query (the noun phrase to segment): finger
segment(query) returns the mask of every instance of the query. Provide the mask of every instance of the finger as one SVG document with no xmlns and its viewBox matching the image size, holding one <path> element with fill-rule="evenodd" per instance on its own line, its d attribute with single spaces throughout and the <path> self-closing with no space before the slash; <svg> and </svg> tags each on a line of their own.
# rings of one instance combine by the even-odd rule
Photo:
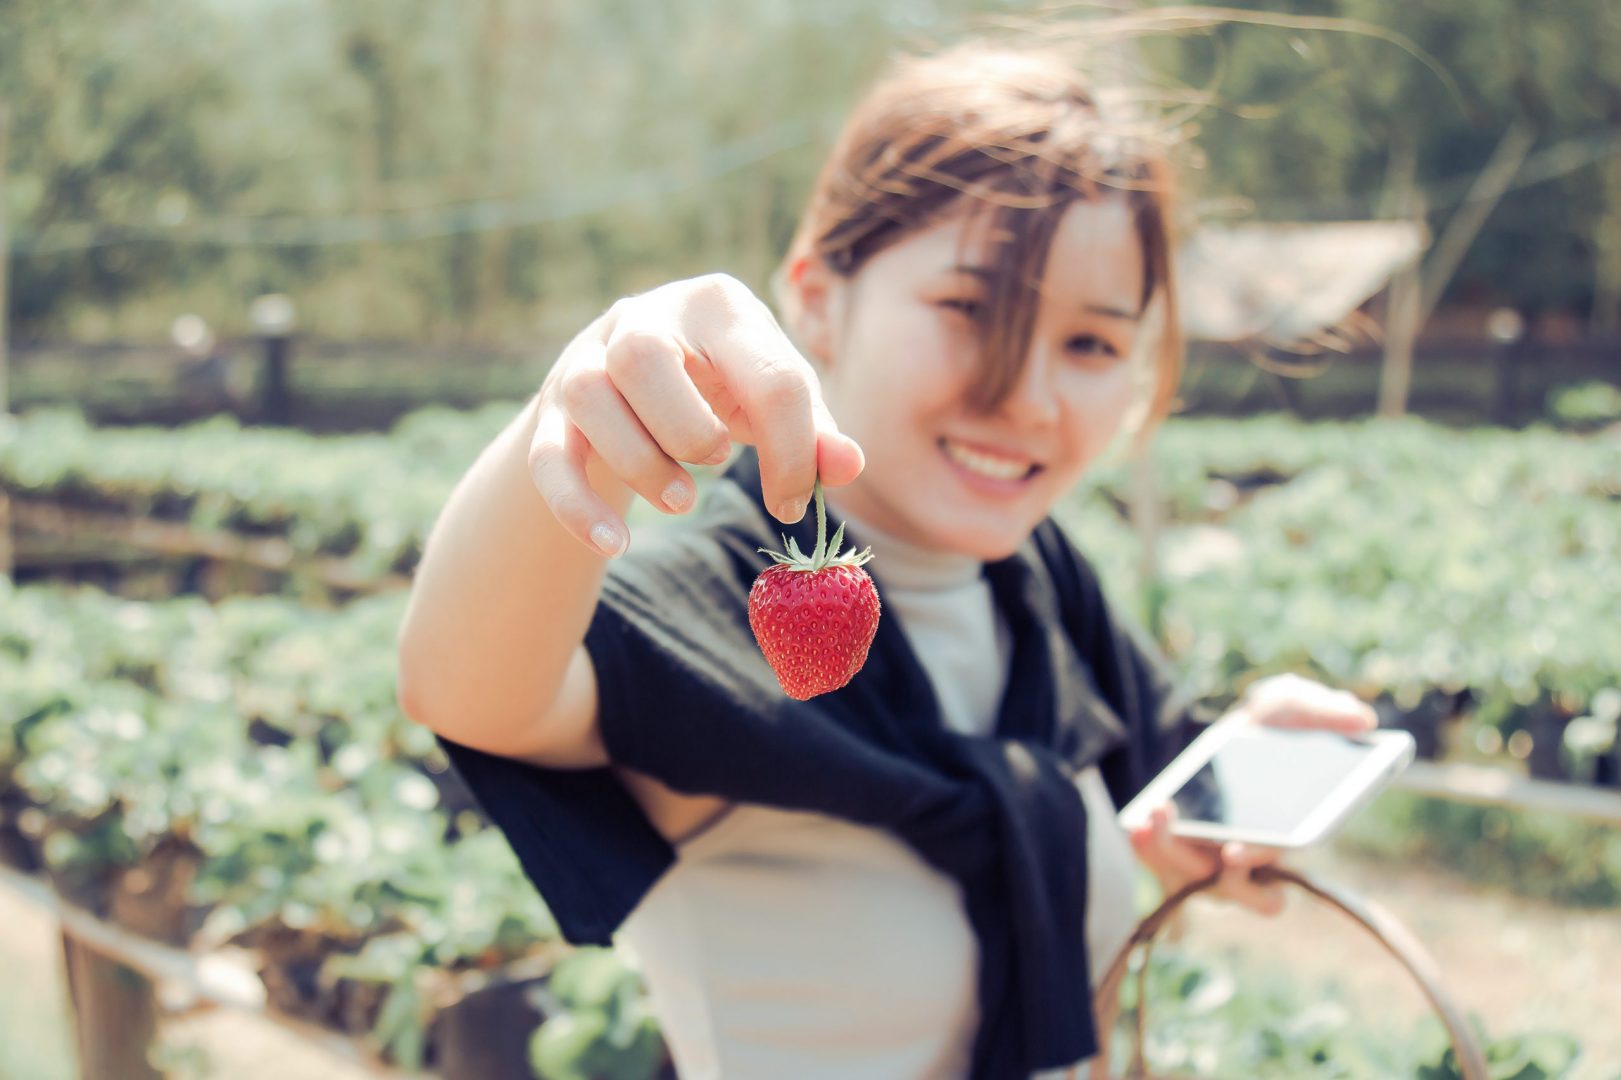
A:
<svg viewBox="0 0 1621 1080">
<path fill-rule="evenodd" d="M 685 469 L 668 456 L 651 436 L 602 367 L 580 367 L 565 380 L 560 391 L 569 417 L 610 471 L 651 504 L 671 514 L 685 512 L 695 501 L 695 485 Z"/>
<path fill-rule="evenodd" d="M 560 409 L 548 408 L 539 413 L 527 460 L 532 479 L 554 518 L 583 545 L 605 557 L 614 558 L 628 548 L 628 530 L 622 518 L 590 485 L 586 471 L 588 443 Z"/>
<path fill-rule="evenodd" d="M 1247 869 L 1276 864 L 1284 853 L 1279 848 L 1233 841 L 1224 845 L 1220 851 L 1223 864 L 1243 867 Z"/>
<path fill-rule="evenodd" d="M 1231 865 L 1223 868 L 1214 892 L 1260 914 L 1269 916 L 1280 914 L 1285 907 L 1285 897 L 1281 886 L 1275 884 L 1263 885 L 1251 879 L 1251 868 L 1247 866 Z"/>
<path fill-rule="evenodd" d="M 1379 717 L 1372 705 L 1347 691 L 1336 691 L 1337 694 L 1343 695 L 1345 710 L 1348 718 L 1348 734 L 1363 734 L 1375 730 L 1379 724 Z"/>
<path fill-rule="evenodd" d="M 815 400 L 818 395 L 808 368 L 772 358 L 758 361 L 737 388 L 739 401 L 757 434 L 763 499 L 771 513 L 786 524 L 796 522 L 804 516 L 817 476 L 819 441 L 816 430 Z"/>
<path fill-rule="evenodd" d="M 865 468 L 864 453 L 855 441 L 839 431 L 830 414 L 823 418 L 826 409 L 818 392 L 817 399 L 820 410 L 818 418 L 817 472 L 825 487 L 839 487 L 853 482 Z"/>
<path fill-rule="evenodd" d="M 715 364 L 754 432 L 760 461 L 762 492 L 767 509 L 780 520 L 791 524 L 803 517 L 821 466 L 827 465 L 826 483 L 848 483 L 862 469 L 860 449 L 838 430 L 823 401 L 814 369 L 793 347 L 763 303 L 730 278 L 716 277 L 696 282 L 686 324 L 690 342 Z"/>
<path fill-rule="evenodd" d="M 1280 728 L 1322 730 L 1348 735 L 1363 734 L 1377 727 L 1377 715 L 1369 705 L 1346 693 L 1343 698 L 1325 696 L 1309 702 L 1280 705 L 1262 713 L 1262 722 L 1268 726 Z"/>
<path fill-rule="evenodd" d="M 605 367 L 612 382 L 656 443 L 671 460 L 714 465 L 724 460 L 732 445 L 730 432 L 705 401 L 685 369 L 685 350 L 673 336 L 640 326 L 633 307 L 627 306 L 617 321 L 605 349 Z"/>
<path fill-rule="evenodd" d="M 1316 681 L 1290 673 L 1262 679 L 1249 688 L 1240 707 L 1248 711 L 1261 723 L 1274 727 L 1328 730 L 1348 735 L 1363 734 L 1377 727 L 1378 717 L 1372 707 L 1348 691 L 1334 689 Z"/>
<path fill-rule="evenodd" d="M 1218 859 L 1214 852 L 1172 833 L 1169 826 L 1172 815 L 1162 806 L 1152 811 L 1147 825 L 1132 835 L 1133 846 L 1140 860 L 1163 875 L 1172 876 L 1179 880 L 1190 881 L 1208 876 L 1217 869 Z"/>
</svg>

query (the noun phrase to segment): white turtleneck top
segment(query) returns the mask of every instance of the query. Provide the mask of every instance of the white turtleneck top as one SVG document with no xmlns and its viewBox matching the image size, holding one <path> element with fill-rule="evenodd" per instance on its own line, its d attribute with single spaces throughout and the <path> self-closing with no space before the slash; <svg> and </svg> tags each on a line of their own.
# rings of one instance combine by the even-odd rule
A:
<svg viewBox="0 0 1621 1080">
<path fill-rule="evenodd" d="M 681 1080 L 958 1080 L 968 1075 L 977 1021 L 977 941 L 965 912 L 959 885 L 890 833 L 817 813 L 739 803 L 716 821 L 677 844 L 677 859 L 621 927 L 616 942 L 639 963 Z M 946 724 L 962 734 L 989 735 L 994 728 L 1010 664 L 1012 640 L 976 558 L 918 547 L 856 519 L 827 499 L 829 518 L 844 521 L 875 553 L 872 565 L 886 618 L 896 618 L 931 681 Z M 1085 916 L 1094 981 L 1133 927 L 1133 857 L 1097 770 L 1089 767 L 1076 777 L 1088 816 L 1089 899 Z"/>
</svg>

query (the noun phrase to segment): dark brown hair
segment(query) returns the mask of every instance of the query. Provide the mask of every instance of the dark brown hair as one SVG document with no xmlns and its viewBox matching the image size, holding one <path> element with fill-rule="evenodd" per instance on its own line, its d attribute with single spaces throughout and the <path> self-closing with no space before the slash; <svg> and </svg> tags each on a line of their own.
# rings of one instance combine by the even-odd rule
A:
<svg viewBox="0 0 1621 1080">
<path fill-rule="evenodd" d="M 987 412 L 1004 401 L 1020 377 L 1029 349 L 1046 261 L 1059 219 L 1077 200 L 1124 197 L 1132 212 L 1144 255 L 1143 308 L 1157 295 L 1164 301 L 1148 427 L 1167 413 L 1181 372 L 1182 345 L 1171 265 L 1172 174 L 1163 143 L 1144 122 L 1104 103 L 1071 58 L 1056 50 L 977 43 L 900 61 L 859 101 L 818 177 L 784 265 L 813 254 L 839 275 L 850 276 L 885 246 L 954 214 L 988 215 L 993 235 L 1006 238 L 1003 257 L 995 260 L 980 328 L 981 374 L 970 393 L 972 405 Z"/>
</svg>

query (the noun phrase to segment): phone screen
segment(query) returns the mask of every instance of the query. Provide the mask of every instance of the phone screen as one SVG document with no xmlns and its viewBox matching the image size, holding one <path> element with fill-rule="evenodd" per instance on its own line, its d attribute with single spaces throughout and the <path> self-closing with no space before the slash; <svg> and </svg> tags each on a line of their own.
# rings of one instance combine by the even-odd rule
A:
<svg viewBox="0 0 1621 1080">
<path fill-rule="evenodd" d="M 1377 750 L 1366 742 L 1329 732 L 1271 730 L 1261 735 L 1232 737 L 1223 743 L 1208 762 L 1175 792 L 1173 801 L 1179 817 L 1254 833 L 1290 834 Z"/>
</svg>

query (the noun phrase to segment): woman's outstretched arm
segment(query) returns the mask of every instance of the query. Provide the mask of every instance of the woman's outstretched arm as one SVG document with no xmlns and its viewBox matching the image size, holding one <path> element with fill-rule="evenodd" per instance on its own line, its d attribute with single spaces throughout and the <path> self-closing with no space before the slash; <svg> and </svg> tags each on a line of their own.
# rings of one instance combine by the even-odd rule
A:
<svg viewBox="0 0 1621 1080">
<path fill-rule="evenodd" d="M 446 737 L 478 749 L 558 767 L 584 767 L 607 763 L 596 729 L 596 683 L 582 643 L 597 601 L 607 563 L 565 531 L 537 489 L 528 465 L 539 403 L 539 394 L 490 443 L 455 488 L 427 540 L 398 640 L 398 699 L 408 715 Z M 599 463 L 589 471 L 593 490 L 623 517 L 633 492 Z"/>
<path fill-rule="evenodd" d="M 860 448 L 839 433 L 822 399 L 815 371 L 788 341 L 764 305 L 736 280 L 714 275 L 671 284 L 619 302 L 572 340 L 529 405 L 490 443 L 457 486 L 428 538 L 399 637 L 398 697 L 407 714 L 447 738 L 484 751 L 560 767 L 607 764 L 596 723 L 598 698 L 592 664 L 582 645 L 600 594 L 607 559 L 624 552 L 631 542 L 623 517 L 637 493 L 667 513 L 682 514 L 694 506 L 697 493 L 684 465 L 723 462 L 734 440 L 759 446 L 766 499 L 781 521 L 798 521 L 817 479 L 832 487 L 851 482 L 863 467 Z"/>
</svg>

